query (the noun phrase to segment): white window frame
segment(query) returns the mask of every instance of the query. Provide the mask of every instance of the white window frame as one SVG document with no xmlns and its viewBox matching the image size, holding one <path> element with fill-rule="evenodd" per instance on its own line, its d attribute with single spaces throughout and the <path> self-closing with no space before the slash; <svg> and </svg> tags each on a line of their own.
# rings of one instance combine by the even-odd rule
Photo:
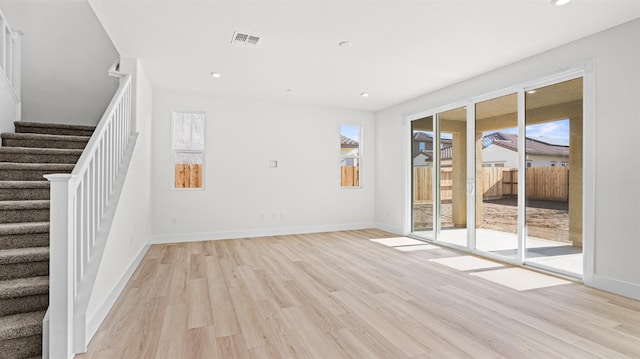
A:
<svg viewBox="0 0 640 359">
<path fill-rule="evenodd" d="M 205 178 L 206 172 L 205 167 L 206 133 L 206 111 L 200 111 L 177 109 L 171 110 L 171 164 L 172 162 L 171 171 L 171 189 L 179 191 L 203 191 L 205 188 Z M 186 149 L 177 149 L 175 139 L 175 113 L 182 113 L 201 114 L 203 117 L 203 146 L 201 150 Z M 176 187 L 175 184 L 176 179 L 175 176 L 175 158 L 177 153 L 185 153 L 200 154 L 202 159 L 202 183 L 201 187 L 194 188 L 184 187 L 186 188 Z"/>
</svg>

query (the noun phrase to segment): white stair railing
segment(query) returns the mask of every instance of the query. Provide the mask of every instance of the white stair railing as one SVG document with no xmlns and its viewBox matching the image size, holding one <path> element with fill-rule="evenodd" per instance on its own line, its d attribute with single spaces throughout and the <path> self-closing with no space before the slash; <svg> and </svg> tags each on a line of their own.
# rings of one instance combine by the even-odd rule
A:
<svg viewBox="0 0 640 359">
<path fill-rule="evenodd" d="M 131 76 L 117 73 L 117 62 L 109 73 L 121 76 L 120 85 L 106 111 L 95 130 L 71 174 L 55 174 L 44 176 L 51 182 L 50 212 L 50 300 L 48 314 L 48 338 L 43 339 L 49 346 L 47 355 L 52 358 L 68 358 L 86 348 L 88 340 L 86 332 L 86 310 L 110 227 L 113 209 L 119 196 L 118 182 L 127 168 L 130 155 L 136 139 L 134 119 L 132 113 L 133 89 Z"/>
</svg>

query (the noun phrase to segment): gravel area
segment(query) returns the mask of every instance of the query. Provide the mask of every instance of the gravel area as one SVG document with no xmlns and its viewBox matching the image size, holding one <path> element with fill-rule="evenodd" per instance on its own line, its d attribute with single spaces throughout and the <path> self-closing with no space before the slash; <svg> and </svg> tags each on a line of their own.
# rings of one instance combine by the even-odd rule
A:
<svg viewBox="0 0 640 359">
<path fill-rule="evenodd" d="M 539 238 L 562 242 L 569 242 L 569 216 L 566 202 L 540 201 L 533 201 L 527 204 L 526 213 L 526 219 L 528 235 Z M 504 199 L 493 201 L 484 201 L 483 206 L 483 223 L 478 227 L 506 232 L 516 233 L 517 225 L 517 211 L 516 198 L 512 199 Z M 432 227 L 432 209 L 430 204 L 414 204 L 414 217 L 415 229 L 427 228 Z M 451 216 L 451 203 L 442 203 L 442 228 L 453 227 Z"/>
</svg>

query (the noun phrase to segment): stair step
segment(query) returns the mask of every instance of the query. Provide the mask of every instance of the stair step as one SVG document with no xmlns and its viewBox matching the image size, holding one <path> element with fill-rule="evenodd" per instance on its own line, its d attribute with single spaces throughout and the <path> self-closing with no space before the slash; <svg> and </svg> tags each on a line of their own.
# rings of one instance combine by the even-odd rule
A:
<svg viewBox="0 0 640 359">
<path fill-rule="evenodd" d="M 49 200 L 29 200 L 27 201 L 0 201 L 0 223 L 10 223 L 33 222 L 40 222 L 49 221 Z"/>
<path fill-rule="evenodd" d="M 46 174 L 61 173 L 71 173 L 75 165 L 76 164 L 63 164 L 41 163 L 16 163 L 0 162 L 0 180 L 17 181 L 47 181 L 43 176 Z"/>
<path fill-rule="evenodd" d="M 69 149 L 47 148 L 15 147 L 0 147 L 0 162 L 29 163 L 58 163 L 75 164 L 82 153 L 82 149 Z"/>
<path fill-rule="evenodd" d="M 48 200 L 50 197 L 50 186 L 48 181 L 0 181 L 0 201 L 34 200 Z"/>
<path fill-rule="evenodd" d="M 26 337 L 36 335 L 40 335 L 42 332 L 42 322 L 45 315 L 45 311 L 38 311 L 36 312 L 24 313 L 0 317 L 0 341 L 8 340 L 22 337 Z"/>
<path fill-rule="evenodd" d="M 63 124 L 45 123 L 21 121 L 16 121 L 14 124 L 16 133 L 37 133 L 42 134 L 65 135 L 91 136 L 95 129 L 95 126 L 77 125 Z"/>
<path fill-rule="evenodd" d="M 49 302 L 48 281 L 45 287 L 47 290 L 40 294 L 29 295 L 4 298 L 0 298 L 0 316 L 15 315 L 13 314 L 26 313 L 36 311 L 47 310 Z"/>
<path fill-rule="evenodd" d="M 39 277 L 21 278 L 17 279 L 0 281 L 0 299 L 4 299 L 37 295 L 49 293 L 49 276 L 37 276 Z"/>
<path fill-rule="evenodd" d="M 45 247 L 49 245 L 49 222 L 29 222 L 27 223 L 6 223 L 0 224 L 0 250 L 7 249 L 35 247 Z"/>
<path fill-rule="evenodd" d="M 49 222 L 30 222 L 28 223 L 8 223 L 0 224 L 0 237 L 5 236 L 20 234 L 29 234 L 49 232 Z"/>
<path fill-rule="evenodd" d="M 37 358 L 42 352 L 42 334 L 40 333 L 39 334 L 11 339 L 4 341 L 0 340 L 0 353 L 2 354 L 2 358 L 10 358 L 14 359 L 23 358 Z M 40 332 L 43 329 L 39 329 Z"/>
<path fill-rule="evenodd" d="M 0 250 L 0 280 L 7 280 L 40 276 L 47 276 L 49 273 L 49 247 L 28 247 L 26 248 L 19 248 Z"/>
<path fill-rule="evenodd" d="M 46 261 L 49 259 L 49 247 L 30 247 L 28 248 L 24 248 L 10 249 L 0 250 L 0 265 L 35 262 Z"/>
<path fill-rule="evenodd" d="M 22 133 L 1 133 L 2 142 L 2 146 L 13 147 L 24 147 L 47 148 L 78 149 L 83 149 L 86 145 L 90 137 L 88 136 L 53 135 L 42 134 Z"/>
</svg>

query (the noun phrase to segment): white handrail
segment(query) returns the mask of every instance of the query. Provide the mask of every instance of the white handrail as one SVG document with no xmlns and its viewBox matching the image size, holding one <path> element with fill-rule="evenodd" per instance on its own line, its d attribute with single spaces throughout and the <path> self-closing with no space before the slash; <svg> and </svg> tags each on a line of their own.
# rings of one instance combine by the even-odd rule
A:
<svg viewBox="0 0 640 359">
<path fill-rule="evenodd" d="M 49 345 L 49 356 L 53 358 L 69 358 L 77 347 L 86 347 L 86 323 L 84 317 L 89 298 L 110 225 L 110 221 L 105 220 L 106 214 L 112 210 L 117 198 L 117 182 L 126 167 L 130 147 L 135 143 L 135 127 L 132 112 L 133 90 L 131 74 L 123 75 L 120 85 L 79 159 L 71 174 L 57 174 L 44 176 L 51 182 L 50 262 Z"/>
</svg>

